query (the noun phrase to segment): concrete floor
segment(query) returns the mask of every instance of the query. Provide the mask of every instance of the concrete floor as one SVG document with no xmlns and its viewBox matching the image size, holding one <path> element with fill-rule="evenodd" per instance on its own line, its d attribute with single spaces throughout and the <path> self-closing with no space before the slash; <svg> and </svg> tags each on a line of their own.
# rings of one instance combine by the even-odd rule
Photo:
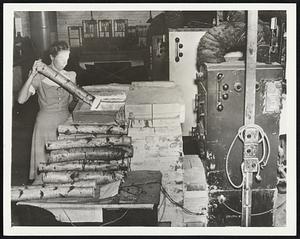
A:
<svg viewBox="0 0 300 239">
<path fill-rule="evenodd" d="M 38 109 L 37 100 L 34 96 L 29 101 L 23 105 L 19 105 L 18 103 L 14 103 L 13 111 L 12 134 L 12 172 L 11 170 L 12 178 L 12 185 L 21 185 L 29 183 L 28 178 L 29 172 L 30 158 L 31 140 L 34 123 L 35 119 Z M 286 226 L 286 209 L 284 204 L 274 212 L 274 226 Z M 275 201 L 276 206 L 281 205 L 281 203 L 285 201 L 286 194 L 278 194 L 276 202 Z M 18 225 L 18 217 L 14 214 L 15 206 L 13 206 L 12 218 L 15 219 L 14 225 Z"/>
</svg>

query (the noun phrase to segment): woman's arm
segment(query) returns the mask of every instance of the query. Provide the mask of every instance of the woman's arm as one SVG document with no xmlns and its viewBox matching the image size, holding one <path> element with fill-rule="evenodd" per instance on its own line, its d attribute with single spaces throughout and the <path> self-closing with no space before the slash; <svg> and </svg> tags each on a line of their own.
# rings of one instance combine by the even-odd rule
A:
<svg viewBox="0 0 300 239">
<path fill-rule="evenodd" d="M 69 102 L 69 112 L 72 113 L 78 102 L 78 98 L 76 96 L 72 95 L 71 96 Z M 68 76 L 71 81 L 75 84 L 76 84 L 76 72 L 72 71 L 70 72 L 68 72 Z"/>
<path fill-rule="evenodd" d="M 19 104 L 23 104 L 28 100 L 31 95 L 33 95 L 33 92 L 30 91 L 30 87 L 32 84 L 33 79 L 34 79 L 37 74 L 36 65 L 37 67 L 38 62 L 40 62 L 40 60 L 38 60 L 34 62 L 32 69 L 29 74 L 29 76 L 27 80 L 21 89 L 18 96 L 18 102 Z"/>
</svg>

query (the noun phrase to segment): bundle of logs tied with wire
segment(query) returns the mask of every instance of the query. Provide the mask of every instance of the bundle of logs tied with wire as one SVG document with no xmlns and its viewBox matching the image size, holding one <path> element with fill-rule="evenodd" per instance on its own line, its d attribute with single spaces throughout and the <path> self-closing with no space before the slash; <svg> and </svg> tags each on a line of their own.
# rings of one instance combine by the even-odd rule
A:
<svg viewBox="0 0 300 239">
<path fill-rule="evenodd" d="M 100 187 L 123 179 L 130 167 L 130 159 L 133 155 L 133 149 L 131 139 L 127 134 L 127 127 L 116 125 L 84 125 L 66 124 L 58 126 L 58 139 L 54 141 L 48 141 L 45 146 L 48 152 L 48 161 L 45 163 L 40 163 L 38 167 L 38 173 L 42 174 L 42 185 L 23 186 L 23 187 L 16 186 L 12 188 L 12 200 L 15 201 L 52 198 L 67 197 L 96 197 Z"/>
</svg>

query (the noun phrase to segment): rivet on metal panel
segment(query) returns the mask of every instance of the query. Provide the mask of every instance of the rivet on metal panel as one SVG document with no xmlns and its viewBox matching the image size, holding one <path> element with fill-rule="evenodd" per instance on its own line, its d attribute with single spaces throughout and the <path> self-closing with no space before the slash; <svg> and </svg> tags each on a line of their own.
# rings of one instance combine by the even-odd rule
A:
<svg viewBox="0 0 300 239">
<path fill-rule="evenodd" d="M 236 82 L 234 85 L 234 90 L 238 92 L 241 92 L 242 90 L 242 84 L 240 82 Z"/>
</svg>

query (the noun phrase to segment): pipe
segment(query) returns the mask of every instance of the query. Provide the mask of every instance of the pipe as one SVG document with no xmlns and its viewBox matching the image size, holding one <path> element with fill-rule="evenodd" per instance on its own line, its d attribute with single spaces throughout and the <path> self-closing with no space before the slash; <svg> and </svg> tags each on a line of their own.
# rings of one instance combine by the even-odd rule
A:
<svg viewBox="0 0 300 239">
<path fill-rule="evenodd" d="M 56 12 L 44 11 L 38 11 L 36 12 L 29 12 L 30 22 L 30 28 L 32 41 L 34 42 L 39 52 L 39 55 L 42 55 L 45 51 L 49 49 L 50 45 L 55 41 L 57 40 L 57 25 Z"/>
<path fill-rule="evenodd" d="M 244 124 L 247 128 L 247 126 L 255 123 L 255 101 L 256 87 L 255 89 L 256 81 L 256 69 L 257 47 L 257 41 L 258 19 L 258 10 L 252 10 L 248 12 L 247 35 L 246 68 L 246 75 L 245 98 Z M 244 183 L 242 189 L 242 211 L 241 226 L 247 227 L 251 226 L 252 195 L 253 171 L 247 170 L 243 166 Z M 247 152 L 245 152 L 247 148 L 246 145 L 257 148 L 257 142 L 248 142 L 245 136 L 244 147 L 244 162 L 252 162 L 248 155 L 246 159 Z M 252 158 L 257 156 L 255 154 Z M 255 152 L 255 149 L 252 150 Z"/>
</svg>

